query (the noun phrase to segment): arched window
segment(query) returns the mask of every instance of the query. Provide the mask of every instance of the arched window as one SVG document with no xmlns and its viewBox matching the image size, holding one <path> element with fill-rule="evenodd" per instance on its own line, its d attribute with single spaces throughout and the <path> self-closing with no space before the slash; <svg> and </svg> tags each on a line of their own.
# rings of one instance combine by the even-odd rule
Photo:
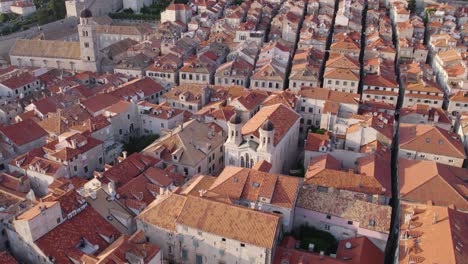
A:
<svg viewBox="0 0 468 264">
<path fill-rule="evenodd" d="M 250 167 L 248 168 L 252 168 L 254 164 L 254 160 L 252 159 L 250 159 Z"/>
<path fill-rule="evenodd" d="M 244 167 L 249 168 L 249 162 L 250 158 L 249 160 L 249 155 L 247 152 L 245 155 L 246 166 Z"/>
<path fill-rule="evenodd" d="M 245 164 L 244 157 L 241 157 L 241 165 L 239 166 L 244 167 L 245 167 Z"/>
</svg>

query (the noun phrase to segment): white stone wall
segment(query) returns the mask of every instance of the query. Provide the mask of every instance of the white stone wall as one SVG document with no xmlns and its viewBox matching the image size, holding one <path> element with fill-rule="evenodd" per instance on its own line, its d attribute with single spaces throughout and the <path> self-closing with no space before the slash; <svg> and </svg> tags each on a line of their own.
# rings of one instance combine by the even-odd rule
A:
<svg viewBox="0 0 468 264">
<path fill-rule="evenodd" d="M 142 114 L 141 117 L 142 124 L 141 125 L 143 131 L 141 132 L 144 134 L 156 134 L 161 135 L 161 129 L 173 129 L 179 124 L 183 122 L 183 113 L 181 113 L 169 119 L 162 119 L 146 114 Z"/>
<path fill-rule="evenodd" d="M 367 153 L 363 153 L 355 152 L 339 149 L 333 149 L 333 151 L 320 152 L 316 151 L 305 151 L 304 156 L 304 168 L 307 169 L 310 163 L 310 159 L 314 157 L 326 154 L 330 155 L 342 163 L 343 168 L 355 168 L 357 159 L 364 157 L 368 155 Z"/>
<path fill-rule="evenodd" d="M 298 92 L 303 86 L 312 87 L 318 87 L 318 82 L 314 80 L 313 81 L 309 81 L 299 80 L 290 79 L 290 82 L 289 89 L 294 92 Z"/>
<path fill-rule="evenodd" d="M 207 74 L 197 73 L 179 72 L 179 80 L 180 84 L 213 84 L 214 74 L 215 73 L 209 73 Z"/>
<path fill-rule="evenodd" d="M 400 158 L 412 159 L 417 160 L 428 160 L 433 161 L 444 164 L 457 167 L 462 167 L 463 165 L 464 159 L 457 158 L 453 157 L 449 157 L 445 156 L 437 155 L 431 153 L 427 153 L 417 152 L 413 150 L 411 150 L 400 148 L 398 154 Z M 436 144 L 438 143 L 433 143 Z"/>
<path fill-rule="evenodd" d="M 39 216 L 32 218 L 28 220 L 16 220 L 12 223 L 16 231 L 25 241 L 32 242 L 36 240 L 46 234 L 51 230 L 60 224 L 62 220 L 62 213 L 61 208 L 59 203 L 57 203 L 52 206 L 42 211 L 42 212 Z"/>
<path fill-rule="evenodd" d="M 451 101 L 451 99 L 448 103 L 448 108 L 447 110 L 449 114 L 453 115 L 453 113 L 457 113 L 468 112 L 468 103 L 466 102 L 461 102 Z"/>
<path fill-rule="evenodd" d="M 250 85 L 252 89 L 260 89 L 266 91 L 275 92 L 282 91 L 284 88 L 284 80 L 282 81 L 276 81 L 265 79 L 257 79 L 253 78 L 251 79 L 251 83 Z"/>
<path fill-rule="evenodd" d="M 358 93 L 358 85 L 359 81 L 354 81 L 344 80 L 338 79 L 324 78 L 324 88 L 330 89 L 331 90 L 344 92 L 353 93 Z"/>
<path fill-rule="evenodd" d="M 0 96 L 4 97 L 21 98 L 32 93 L 33 91 L 37 91 L 42 90 L 40 81 L 38 79 L 34 81 L 16 89 L 11 89 L 0 83 Z"/>
<path fill-rule="evenodd" d="M 241 264 L 248 263 L 264 263 L 269 264 L 272 260 L 272 250 L 244 243 L 224 237 L 224 238 L 214 234 L 208 233 L 188 227 L 176 224 L 176 232 L 167 230 L 145 223 L 138 219 L 137 224 L 138 230 L 143 230 L 151 243 L 159 246 L 163 252 L 164 257 L 176 262 L 177 263 L 196 263 L 197 254 L 203 259 L 203 263 L 219 263 L 223 261 L 226 263 L 237 263 Z M 184 250 L 185 259 L 181 258 Z"/>
<path fill-rule="evenodd" d="M 413 106 L 417 104 L 422 104 L 427 105 L 433 107 L 442 108 L 444 100 L 441 96 L 440 99 L 432 99 L 418 98 L 407 96 L 405 95 L 403 102 L 403 106 L 404 108 Z"/>
<path fill-rule="evenodd" d="M 145 75 L 158 82 L 163 81 L 169 82 L 170 84 L 177 85 L 179 82 L 179 75 L 178 71 L 176 71 L 172 73 L 160 72 L 150 71 L 146 70 L 145 73 Z"/>
<path fill-rule="evenodd" d="M 45 67 L 50 68 L 63 69 L 75 71 L 97 71 L 97 67 L 95 64 L 91 63 L 84 62 L 79 59 L 50 58 L 40 57 L 13 56 L 12 56 L 10 56 L 11 64 L 14 66 L 23 67 L 27 66 L 36 67 Z"/>
<path fill-rule="evenodd" d="M 36 12 L 36 8 L 35 5 L 31 5 L 33 6 L 20 7 L 16 6 L 10 6 L 11 12 L 18 14 L 22 16 L 27 16 L 32 14 Z"/>
<path fill-rule="evenodd" d="M 181 251 L 186 250 L 188 259 L 184 260 L 188 263 L 196 263 L 197 255 L 203 259 L 203 263 L 218 263 L 223 260 L 226 263 L 237 263 L 241 264 L 248 263 L 271 263 L 271 253 L 268 249 L 227 238 L 223 242 L 223 237 L 214 234 L 208 233 L 195 229 L 177 224 L 176 227 L 177 233 L 183 236 L 183 240 L 181 243 Z"/>
<path fill-rule="evenodd" d="M 136 69 L 128 69 L 118 68 L 114 68 L 114 73 L 119 73 L 127 75 L 132 77 L 139 78 L 145 76 L 144 70 Z"/>
<path fill-rule="evenodd" d="M 360 228 L 359 223 L 351 221 L 352 222 L 348 222 L 348 220 L 340 217 L 334 216 L 330 216 L 327 219 L 327 215 L 322 213 L 313 211 L 298 207 L 296 209 L 294 225 L 296 227 L 306 224 L 325 231 L 330 233 L 339 240 L 341 240 L 354 237 L 365 236 L 371 239 L 375 239 L 381 242 L 384 246 L 387 239 L 388 239 L 388 235 L 380 232 Z"/>
</svg>

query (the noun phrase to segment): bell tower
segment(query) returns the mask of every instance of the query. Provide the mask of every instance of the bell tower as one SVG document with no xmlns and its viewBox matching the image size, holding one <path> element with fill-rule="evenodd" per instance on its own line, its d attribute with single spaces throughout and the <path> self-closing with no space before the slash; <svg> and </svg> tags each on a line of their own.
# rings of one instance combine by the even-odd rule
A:
<svg viewBox="0 0 468 264">
<path fill-rule="evenodd" d="M 83 63 L 91 71 L 99 71 L 100 67 L 99 63 L 98 46 L 97 38 L 95 30 L 95 26 L 93 22 L 92 14 L 90 10 L 85 8 L 80 14 L 80 24 L 78 25 L 78 29 L 80 44 L 81 59 Z"/>
</svg>

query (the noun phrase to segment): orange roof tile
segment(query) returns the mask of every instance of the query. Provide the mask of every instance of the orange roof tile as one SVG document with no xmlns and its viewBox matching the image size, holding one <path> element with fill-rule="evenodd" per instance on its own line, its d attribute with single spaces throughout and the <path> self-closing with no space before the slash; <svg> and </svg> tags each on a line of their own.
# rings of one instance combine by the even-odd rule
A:
<svg viewBox="0 0 468 264">
<path fill-rule="evenodd" d="M 296 198 L 300 182 L 299 178 L 265 172 L 257 170 L 237 167 L 227 166 L 221 173 L 209 189 L 212 192 L 227 196 L 232 199 L 237 200 L 259 201 L 261 197 L 263 197 L 271 200 L 271 204 L 281 207 L 292 208 Z"/>
<path fill-rule="evenodd" d="M 439 127 L 435 126 L 418 124 L 419 125 L 405 124 L 401 124 L 400 133 L 400 148 L 405 149 L 413 150 L 424 153 L 430 153 L 443 156 L 460 158 L 464 159 L 466 156 L 463 145 L 458 136 Z"/>
<path fill-rule="evenodd" d="M 435 206 L 430 203 L 424 204 L 401 203 L 401 225 L 400 254 L 399 259 L 400 263 L 407 263 L 412 261 L 418 263 L 444 263 L 451 264 L 468 262 L 468 249 L 464 245 L 468 244 L 467 228 L 468 214 L 451 208 Z"/>
<path fill-rule="evenodd" d="M 57 263 L 66 263 L 70 262 L 69 256 L 78 261 L 85 253 L 78 249 L 81 239 L 85 239 L 93 245 L 98 245 L 97 250 L 93 255 L 97 255 L 105 249 L 110 244 L 100 236 L 103 235 L 115 238 L 120 235 L 118 231 L 91 207 L 88 206 L 75 216 L 59 225 L 49 232 L 35 241 L 36 246 L 40 248 L 43 253 L 48 257 L 53 257 Z"/>
<path fill-rule="evenodd" d="M 299 115 L 293 110 L 281 104 L 274 105 L 268 106 L 262 108 L 242 127 L 241 131 L 243 135 L 254 134 L 258 136 L 259 134 L 258 130 L 268 119 L 273 125 L 275 130 L 273 143 L 276 145 L 280 142 L 287 132 L 289 131 L 299 118 Z"/>
<path fill-rule="evenodd" d="M 222 202 L 218 202 L 194 196 L 189 196 L 186 201 L 182 210 L 177 220 L 178 224 L 187 226 L 219 236 L 239 241 L 245 243 L 265 248 L 273 248 L 277 236 L 277 232 L 281 218 L 276 215 L 262 212 L 239 206 L 227 204 Z"/>
<path fill-rule="evenodd" d="M 48 134 L 46 131 L 31 119 L 27 119 L 23 121 L 4 127 L 0 127 L 0 132 L 2 133 L 16 145 L 21 146 L 29 143 L 44 137 L 45 138 Z M 24 132 L 27 131 L 27 133 Z"/>
</svg>

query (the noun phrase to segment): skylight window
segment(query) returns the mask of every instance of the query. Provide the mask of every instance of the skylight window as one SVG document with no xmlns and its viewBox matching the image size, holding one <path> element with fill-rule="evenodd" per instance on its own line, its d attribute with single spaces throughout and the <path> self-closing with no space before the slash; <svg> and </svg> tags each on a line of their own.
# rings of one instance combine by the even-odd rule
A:
<svg viewBox="0 0 468 264">
<path fill-rule="evenodd" d="M 259 183 L 255 182 L 253 182 L 252 186 L 256 188 L 257 188 L 261 185 Z"/>
</svg>

